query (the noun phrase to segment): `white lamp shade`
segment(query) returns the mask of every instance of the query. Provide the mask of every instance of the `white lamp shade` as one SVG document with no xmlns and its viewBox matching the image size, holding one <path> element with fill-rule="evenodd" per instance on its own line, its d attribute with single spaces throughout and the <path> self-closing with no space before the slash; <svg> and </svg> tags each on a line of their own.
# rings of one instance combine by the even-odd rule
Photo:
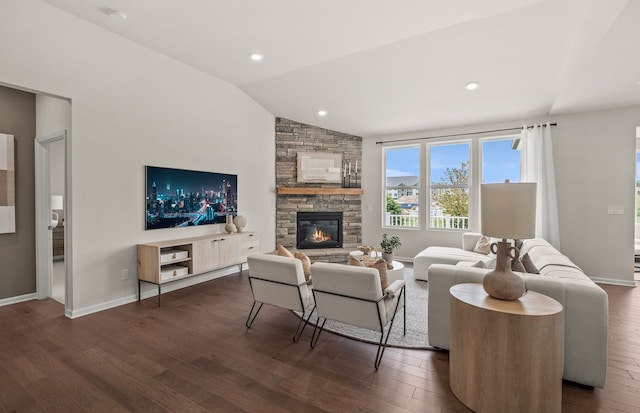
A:
<svg viewBox="0 0 640 413">
<path fill-rule="evenodd" d="M 481 231 L 483 235 L 496 238 L 513 239 L 526 239 L 535 237 L 536 199 L 536 183 L 502 183 L 500 184 L 482 184 L 481 189 Z"/>
<path fill-rule="evenodd" d="M 54 210 L 60 210 L 64 209 L 63 198 L 63 196 L 57 195 L 52 195 L 51 198 L 51 209 Z"/>
</svg>

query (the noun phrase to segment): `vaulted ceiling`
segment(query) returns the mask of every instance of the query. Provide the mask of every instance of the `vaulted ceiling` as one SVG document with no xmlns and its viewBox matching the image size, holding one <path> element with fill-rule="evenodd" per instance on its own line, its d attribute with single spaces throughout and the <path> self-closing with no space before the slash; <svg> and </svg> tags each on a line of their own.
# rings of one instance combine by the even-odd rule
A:
<svg viewBox="0 0 640 413">
<path fill-rule="evenodd" d="M 640 0 L 315 0 L 42 0 L 106 29 L 235 85 L 275 115 L 347 133 L 370 136 L 519 119 L 540 119 L 551 115 L 640 104 Z M 106 14 L 108 9 L 123 11 L 128 18 L 118 22 Z M 255 50 L 265 57 L 257 63 L 248 57 Z M 464 85 L 475 80 L 480 86 L 474 91 L 466 90 Z M 327 110 L 327 117 L 317 117 L 318 109 Z"/>
</svg>

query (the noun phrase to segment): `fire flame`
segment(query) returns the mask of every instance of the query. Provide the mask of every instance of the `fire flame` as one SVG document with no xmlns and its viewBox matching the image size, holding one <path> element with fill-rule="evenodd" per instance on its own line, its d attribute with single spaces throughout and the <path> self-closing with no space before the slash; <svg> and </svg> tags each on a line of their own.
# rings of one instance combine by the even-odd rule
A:
<svg viewBox="0 0 640 413">
<path fill-rule="evenodd" d="M 329 234 L 325 234 L 321 229 L 317 229 L 319 230 L 316 230 L 312 237 L 312 242 L 320 242 L 329 241 L 331 240 L 331 236 Z"/>
</svg>

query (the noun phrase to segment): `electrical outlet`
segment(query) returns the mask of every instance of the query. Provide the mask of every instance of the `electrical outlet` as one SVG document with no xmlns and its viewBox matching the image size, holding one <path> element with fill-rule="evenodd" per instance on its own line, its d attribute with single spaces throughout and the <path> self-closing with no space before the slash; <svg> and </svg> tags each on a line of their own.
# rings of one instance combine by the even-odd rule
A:
<svg viewBox="0 0 640 413">
<path fill-rule="evenodd" d="M 623 215 L 624 213 L 624 207 L 622 206 L 608 206 L 608 215 Z"/>
<path fill-rule="evenodd" d="M 125 269 L 121 270 L 121 279 L 124 280 L 128 280 L 129 278 L 129 276 L 128 269 Z"/>
</svg>

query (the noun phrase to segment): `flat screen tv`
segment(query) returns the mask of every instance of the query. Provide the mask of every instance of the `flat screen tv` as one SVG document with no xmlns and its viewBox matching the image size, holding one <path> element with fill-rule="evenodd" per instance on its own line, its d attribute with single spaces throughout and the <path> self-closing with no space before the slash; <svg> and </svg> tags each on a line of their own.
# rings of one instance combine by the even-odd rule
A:
<svg viewBox="0 0 640 413">
<path fill-rule="evenodd" d="M 146 230 L 153 229 L 194 226 L 225 223 L 227 215 L 237 216 L 237 175 L 150 166 L 146 166 Z"/>
</svg>

